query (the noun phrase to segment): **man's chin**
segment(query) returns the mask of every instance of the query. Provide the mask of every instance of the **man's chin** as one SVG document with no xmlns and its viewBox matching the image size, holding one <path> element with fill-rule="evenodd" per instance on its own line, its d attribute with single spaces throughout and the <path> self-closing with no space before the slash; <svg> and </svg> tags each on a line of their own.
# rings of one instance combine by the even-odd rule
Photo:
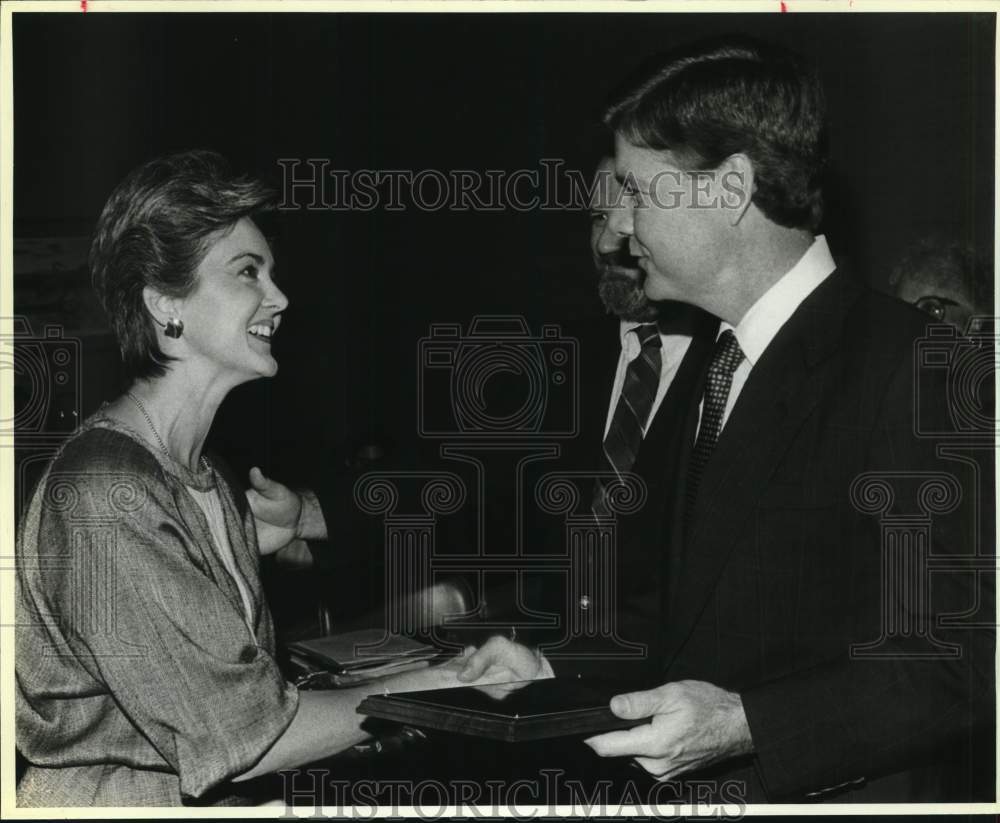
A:
<svg viewBox="0 0 1000 823">
<path fill-rule="evenodd" d="M 645 299 L 653 303 L 665 301 L 671 301 L 688 302 L 675 292 L 670 282 L 656 276 L 651 277 L 647 276 L 643 279 L 642 289 Z"/>
</svg>

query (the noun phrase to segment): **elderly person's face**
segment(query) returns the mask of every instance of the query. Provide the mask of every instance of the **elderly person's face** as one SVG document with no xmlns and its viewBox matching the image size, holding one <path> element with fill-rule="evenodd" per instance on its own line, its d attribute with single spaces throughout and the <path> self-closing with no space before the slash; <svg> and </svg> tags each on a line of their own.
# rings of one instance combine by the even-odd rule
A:
<svg viewBox="0 0 1000 823">
<path fill-rule="evenodd" d="M 196 358 L 236 383 L 276 373 L 278 366 L 271 352 L 271 340 L 280 323 L 280 313 L 288 306 L 288 300 L 273 282 L 274 260 L 267 242 L 250 218 L 243 218 L 228 231 L 218 235 L 197 268 L 195 289 L 182 301 L 183 339 L 189 357 Z"/>
<path fill-rule="evenodd" d="M 944 280 L 933 272 L 919 269 L 905 273 L 895 285 L 896 296 L 922 310 L 935 320 L 953 325 L 962 333 L 966 331 L 970 317 L 977 313 L 972 297 L 961 283 Z"/>
</svg>

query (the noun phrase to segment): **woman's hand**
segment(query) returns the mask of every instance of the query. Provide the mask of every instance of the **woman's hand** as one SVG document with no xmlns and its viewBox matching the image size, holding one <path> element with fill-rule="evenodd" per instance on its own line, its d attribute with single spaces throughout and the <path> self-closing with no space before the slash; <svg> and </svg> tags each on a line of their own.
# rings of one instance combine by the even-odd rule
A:
<svg viewBox="0 0 1000 823">
<path fill-rule="evenodd" d="M 500 700 L 524 686 L 526 681 L 554 676 L 551 667 L 541 654 L 536 651 L 498 636 L 491 639 L 477 650 L 469 645 L 461 655 L 441 664 L 384 678 L 371 685 L 371 693 L 391 692 L 396 693 L 411 691 L 472 686 L 480 689 L 495 699 Z"/>
<path fill-rule="evenodd" d="M 253 467 L 250 471 L 251 487 L 246 494 L 255 522 L 260 553 L 265 555 L 276 552 L 295 540 L 326 540 L 328 536 L 324 514 L 316 495 L 310 490 L 295 491 L 281 483 L 266 477 L 259 468 Z"/>
<path fill-rule="evenodd" d="M 303 505 L 302 497 L 286 486 L 265 476 L 258 467 L 252 467 L 249 476 L 251 487 L 246 493 L 247 499 L 254 517 L 258 538 L 259 550 L 262 555 L 272 554 L 285 546 L 298 537 L 297 528 Z"/>
<path fill-rule="evenodd" d="M 527 681 L 555 676 L 548 662 L 538 651 L 499 636 L 491 638 L 476 651 L 469 647 L 458 662 L 458 679 L 461 683 L 478 687 L 495 699 L 503 699 L 511 693 L 523 687 Z"/>
</svg>

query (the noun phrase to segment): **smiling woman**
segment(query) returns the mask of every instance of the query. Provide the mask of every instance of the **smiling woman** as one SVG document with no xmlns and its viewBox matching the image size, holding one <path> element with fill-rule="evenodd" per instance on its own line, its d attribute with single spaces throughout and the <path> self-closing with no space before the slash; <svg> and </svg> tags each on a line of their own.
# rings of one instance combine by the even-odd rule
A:
<svg viewBox="0 0 1000 823">
<path fill-rule="evenodd" d="M 243 780 L 326 757 L 365 738 L 355 708 L 369 691 L 457 686 L 457 664 L 410 672 L 355 690 L 302 693 L 285 681 L 276 663 L 274 629 L 259 580 L 257 537 L 246 501 L 221 460 L 203 455 L 203 445 L 219 405 L 233 386 L 277 371 L 270 341 L 289 302 L 275 284 L 273 255 L 254 218 L 271 206 L 271 193 L 257 181 L 233 176 L 217 154 L 198 151 L 153 160 L 130 174 L 112 194 L 101 215 L 91 253 L 92 277 L 133 381 L 127 393 L 102 407 L 58 453 L 40 482 L 18 534 L 16 743 L 29 765 L 17 789 L 19 806 L 152 806 L 254 801 Z"/>
<path fill-rule="evenodd" d="M 272 279 L 274 264 L 268 244 L 250 217 L 243 217 L 234 226 L 219 235 L 196 270 L 196 286 L 189 296 L 179 301 L 151 298 L 151 313 L 157 310 L 171 312 L 186 320 L 187 333 L 183 338 L 191 368 L 197 363 L 206 378 L 221 384 L 237 383 L 260 376 L 274 376 L 278 365 L 271 353 L 271 338 L 280 321 L 280 314 L 289 303 Z"/>
</svg>

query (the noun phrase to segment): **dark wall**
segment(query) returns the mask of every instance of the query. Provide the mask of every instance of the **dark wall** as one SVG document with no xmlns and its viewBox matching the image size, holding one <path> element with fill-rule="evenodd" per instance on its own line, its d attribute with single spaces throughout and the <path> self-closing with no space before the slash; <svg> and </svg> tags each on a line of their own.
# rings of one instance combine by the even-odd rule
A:
<svg viewBox="0 0 1000 823">
<path fill-rule="evenodd" d="M 160 153 L 199 146 L 215 148 L 247 170 L 277 178 L 279 158 L 327 158 L 340 169 L 538 169 L 540 158 L 564 158 L 570 167 L 586 168 L 593 158 L 588 141 L 607 91 L 642 58 L 686 40 L 732 30 L 767 37 L 815 58 L 827 88 L 833 132 L 826 230 L 836 255 L 850 258 L 878 286 L 910 237 L 941 229 L 993 254 L 994 26 L 992 15 L 694 15 L 474 14 L 450 15 L 17 14 L 14 23 L 15 119 L 15 233 L 88 232 L 113 185 L 133 166 Z M 286 211 L 278 255 L 291 305 L 275 346 L 282 370 L 276 379 L 240 388 L 225 405 L 214 434 L 239 467 L 258 460 L 286 477 L 322 466 L 339 443 L 372 429 L 406 440 L 415 433 L 417 341 L 433 322 L 467 322 L 474 313 L 519 312 L 534 322 L 576 322 L 598 313 L 589 278 L 585 214 L 576 211 L 428 212 L 410 208 L 399 212 Z"/>
</svg>

